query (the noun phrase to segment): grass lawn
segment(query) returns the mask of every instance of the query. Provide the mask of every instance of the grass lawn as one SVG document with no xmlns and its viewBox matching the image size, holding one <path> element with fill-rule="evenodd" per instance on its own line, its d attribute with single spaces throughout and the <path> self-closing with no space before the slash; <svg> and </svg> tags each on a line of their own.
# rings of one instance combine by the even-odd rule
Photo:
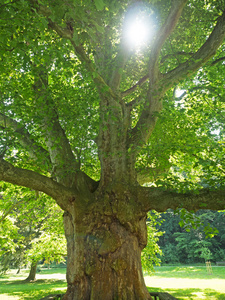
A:
<svg viewBox="0 0 225 300">
<path fill-rule="evenodd" d="M 37 279 L 35 282 L 29 283 L 23 281 L 28 275 L 28 270 L 22 270 L 20 274 L 16 274 L 16 270 L 13 270 L 3 276 L 0 276 L 0 300 L 37 300 L 50 294 L 56 294 L 65 293 L 67 284 L 66 283 L 66 275 L 65 277 L 66 269 L 58 268 L 56 269 L 42 269 L 40 273 L 37 274 Z"/>
<path fill-rule="evenodd" d="M 192 300 L 200 299 L 221 300 L 225 300 L 225 267 L 212 266 L 212 274 L 208 274 L 205 266 L 163 266 L 161 267 L 156 267 L 155 270 L 156 271 L 153 275 L 149 276 L 145 276 L 145 280 L 146 284 L 149 288 L 149 291 L 165 291 L 169 293 L 175 297 L 179 299 L 194 299 Z"/>
<path fill-rule="evenodd" d="M 180 299 L 192 299 L 225 300 L 225 267 L 212 267 L 213 274 L 209 275 L 207 272 L 206 267 L 202 266 L 163 266 L 161 267 L 156 267 L 156 273 L 150 276 L 145 273 L 145 280 L 150 292 L 151 291 L 166 291 Z M 61 269 L 42 269 L 40 273 L 37 274 L 37 281 L 30 283 L 26 283 L 22 281 L 28 276 L 28 271 L 22 270 L 21 274 L 16 274 L 16 269 L 3 276 L 0 276 L 0 300 L 37 300 L 49 294 L 64 293 L 66 290 L 65 269 Z"/>
</svg>

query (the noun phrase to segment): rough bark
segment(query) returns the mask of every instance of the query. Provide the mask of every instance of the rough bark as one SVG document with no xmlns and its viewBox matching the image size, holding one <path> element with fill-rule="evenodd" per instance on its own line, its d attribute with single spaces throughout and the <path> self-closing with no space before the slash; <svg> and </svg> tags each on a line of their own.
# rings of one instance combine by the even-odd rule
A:
<svg viewBox="0 0 225 300">
<path fill-rule="evenodd" d="M 0 156 L 0 179 L 7 182 L 21 186 L 25 186 L 34 190 L 41 191 L 45 193 L 55 199 L 60 206 L 65 210 L 69 202 L 76 197 L 76 189 L 72 189 L 60 184 L 52 179 L 30 170 L 15 167 L 11 164 L 4 160 Z"/>
<path fill-rule="evenodd" d="M 198 191 L 190 191 L 187 193 L 182 194 L 171 191 L 164 191 L 157 188 L 153 188 L 139 187 L 138 190 L 139 196 L 142 200 L 142 204 L 144 209 L 151 210 L 155 210 L 159 212 L 165 212 L 169 208 L 173 209 L 180 208 L 184 208 L 190 211 L 196 211 L 200 209 L 223 210 L 225 209 L 225 189 L 220 190 L 216 190 L 202 189 Z"/>
<path fill-rule="evenodd" d="M 110 300 L 115 299 L 131 300 L 152 299 L 146 287 L 144 282 L 141 264 L 141 251 L 145 247 L 147 239 L 146 232 L 146 214 L 135 213 L 136 200 L 130 195 L 128 191 L 123 190 L 123 194 L 115 194 L 116 189 L 113 189 L 103 194 L 96 193 L 96 201 L 88 208 L 68 212 L 64 214 L 64 225 L 67 242 L 67 276 L 68 288 L 63 300 L 87 299 L 91 299 L 95 300 L 102 299 Z"/>
</svg>

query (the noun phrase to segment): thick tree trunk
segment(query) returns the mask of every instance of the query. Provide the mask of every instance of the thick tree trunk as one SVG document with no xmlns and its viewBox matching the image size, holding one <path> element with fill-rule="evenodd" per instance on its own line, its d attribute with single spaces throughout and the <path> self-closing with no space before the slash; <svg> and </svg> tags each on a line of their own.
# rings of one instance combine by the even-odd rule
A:
<svg viewBox="0 0 225 300">
<path fill-rule="evenodd" d="M 36 279 L 36 278 L 37 262 L 32 262 L 31 265 L 30 271 L 28 277 L 24 280 L 27 281 L 35 281 Z"/>
<path fill-rule="evenodd" d="M 68 288 L 63 300 L 97 300 L 101 299 L 108 300 L 146 300 L 151 298 L 144 282 L 141 264 L 141 252 L 146 243 L 146 215 L 135 217 L 135 208 L 132 209 L 125 199 L 123 205 L 118 205 L 116 211 L 112 203 L 108 206 L 107 196 L 103 201 L 99 201 L 97 205 L 93 205 L 90 211 L 81 210 L 75 214 L 71 211 L 64 214 L 64 224 L 68 247 L 67 276 Z M 123 216 L 117 212 L 123 210 Z M 127 210 L 125 208 L 127 203 Z"/>
</svg>

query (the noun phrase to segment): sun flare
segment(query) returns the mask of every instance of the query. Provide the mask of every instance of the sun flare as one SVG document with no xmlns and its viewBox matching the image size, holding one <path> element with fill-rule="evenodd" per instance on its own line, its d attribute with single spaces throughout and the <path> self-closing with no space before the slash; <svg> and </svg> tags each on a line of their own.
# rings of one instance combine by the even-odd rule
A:
<svg viewBox="0 0 225 300">
<path fill-rule="evenodd" d="M 123 32 L 126 42 L 126 43 L 129 48 L 136 49 L 142 48 L 143 46 L 148 45 L 152 38 L 155 28 L 155 24 L 153 23 L 152 16 L 151 12 L 145 8 L 144 10 L 139 8 L 140 9 L 136 9 L 132 8 L 132 9 L 128 11 L 124 19 Z"/>
<path fill-rule="evenodd" d="M 143 22 L 143 21 L 136 19 L 133 24 L 131 24 L 129 29 L 128 30 L 127 35 L 128 41 L 129 43 L 134 45 L 135 46 L 140 46 L 144 44 L 148 39 L 149 30 Z"/>
</svg>

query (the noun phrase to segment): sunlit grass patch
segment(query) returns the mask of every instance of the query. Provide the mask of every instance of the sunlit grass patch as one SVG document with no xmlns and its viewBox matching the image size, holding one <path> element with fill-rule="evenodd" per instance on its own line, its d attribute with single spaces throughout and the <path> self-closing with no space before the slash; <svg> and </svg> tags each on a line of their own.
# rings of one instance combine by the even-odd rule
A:
<svg viewBox="0 0 225 300">
<path fill-rule="evenodd" d="M 0 277 L 0 299 L 3 300 L 38 300 L 43 297 L 47 296 L 49 294 L 56 294 L 65 293 L 66 289 L 66 283 L 65 279 L 56 279 L 60 275 L 65 274 L 66 270 L 64 269 L 47 269 L 41 271 L 41 276 L 39 273 L 38 277 L 44 277 L 44 279 L 39 279 L 34 282 L 28 283 L 24 281 L 28 274 L 27 271 L 22 270 L 21 274 L 15 274 L 15 272 L 10 272 L 10 273 Z"/>
<path fill-rule="evenodd" d="M 225 267 L 212 266 L 212 274 L 208 274 L 206 266 L 162 266 L 158 267 L 155 267 L 155 269 L 156 273 L 153 275 L 157 275 L 159 277 L 166 277 L 183 278 L 204 279 L 214 279 L 216 278 L 225 279 Z"/>
<path fill-rule="evenodd" d="M 171 294 L 175 297 L 181 300 L 192 300 L 202 299 L 219 300 L 225 300 L 225 268 L 216 266 L 212 268 L 214 274 L 208 274 L 206 267 L 202 266 L 164 266 L 160 267 L 156 267 L 156 273 L 153 274 L 153 276 L 146 276 L 145 279 L 147 285 L 150 291 L 165 291 Z"/>
<path fill-rule="evenodd" d="M 156 267 L 156 272 L 151 276 L 146 276 L 145 279 L 150 292 L 167 292 L 171 294 L 175 297 L 181 300 L 195 300 L 199 299 L 212 300 L 225 300 L 225 267 L 213 267 L 213 274 L 209 275 L 207 272 L 206 267 L 202 266 L 164 266 L 160 267 Z M 65 277 L 66 269 L 42 269 L 37 281 L 29 283 L 23 281 L 28 275 L 27 271 L 22 270 L 21 274 L 17 274 L 13 271 L 5 275 L 0 277 L 0 300 L 37 300 L 50 294 L 63 294 L 66 290 L 66 282 Z"/>
</svg>

